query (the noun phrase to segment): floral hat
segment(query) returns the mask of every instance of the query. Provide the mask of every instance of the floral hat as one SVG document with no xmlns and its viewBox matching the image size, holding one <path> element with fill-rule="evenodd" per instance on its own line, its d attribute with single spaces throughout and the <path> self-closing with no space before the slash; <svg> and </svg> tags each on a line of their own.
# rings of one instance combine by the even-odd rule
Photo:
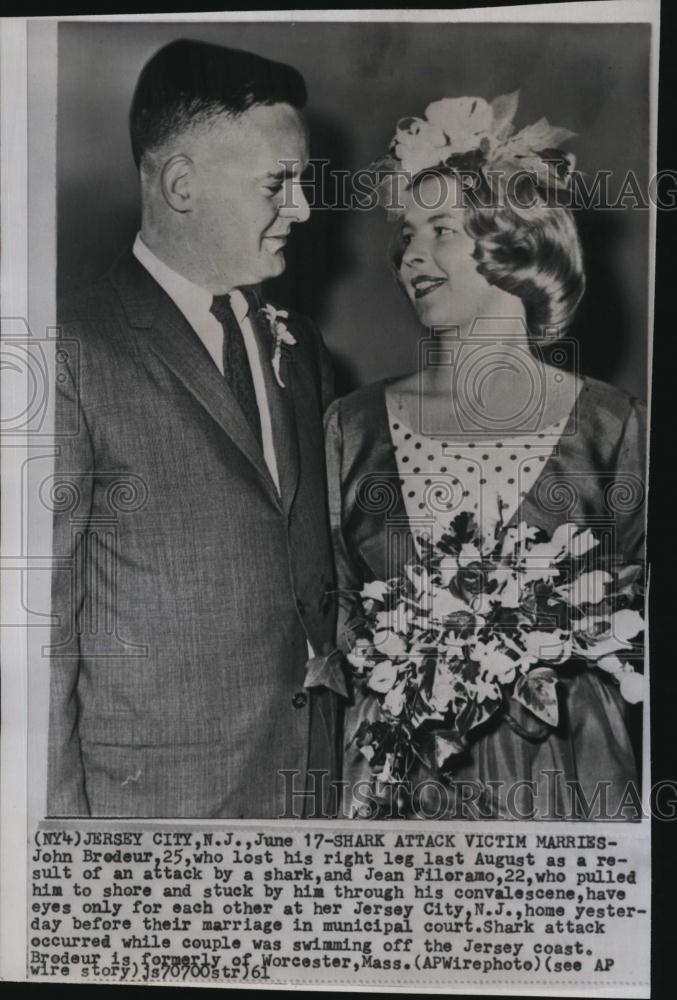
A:
<svg viewBox="0 0 677 1000">
<path fill-rule="evenodd" d="M 423 117 L 408 117 L 399 121 L 387 155 L 371 164 L 369 169 L 383 178 L 381 184 L 388 182 L 388 175 L 405 173 L 412 177 L 428 169 L 451 166 L 459 170 L 476 171 L 497 176 L 502 184 L 517 174 L 528 174 L 540 186 L 546 188 L 567 189 L 575 163 L 575 156 L 558 148 L 559 144 L 577 134 L 565 128 L 550 125 L 545 117 L 515 133 L 513 122 L 519 99 L 519 90 L 496 98 L 490 103 L 479 97 L 444 98 L 429 104 Z"/>
</svg>

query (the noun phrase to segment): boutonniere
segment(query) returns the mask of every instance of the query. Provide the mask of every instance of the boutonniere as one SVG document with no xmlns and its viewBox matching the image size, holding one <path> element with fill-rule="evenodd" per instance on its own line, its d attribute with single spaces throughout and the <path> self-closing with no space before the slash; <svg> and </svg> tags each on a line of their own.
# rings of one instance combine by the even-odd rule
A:
<svg viewBox="0 0 677 1000">
<path fill-rule="evenodd" d="M 277 309 L 270 304 L 265 304 L 260 311 L 267 319 L 274 342 L 273 353 L 271 361 L 276 380 L 283 389 L 285 384 L 281 377 L 280 366 L 283 346 L 295 346 L 296 340 L 283 321 L 288 319 L 288 311 Z"/>
</svg>

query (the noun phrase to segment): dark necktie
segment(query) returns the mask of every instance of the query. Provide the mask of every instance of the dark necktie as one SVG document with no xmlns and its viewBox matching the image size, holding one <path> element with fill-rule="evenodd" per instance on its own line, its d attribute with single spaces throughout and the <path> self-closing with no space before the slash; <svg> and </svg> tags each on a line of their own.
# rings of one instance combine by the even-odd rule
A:
<svg viewBox="0 0 677 1000">
<path fill-rule="evenodd" d="M 223 348 L 223 360 L 224 376 L 260 446 L 262 447 L 262 438 L 260 418 L 251 370 L 242 332 L 232 308 L 229 295 L 214 295 L 210 310 L 222 326 L 224 335 Z"/>
</svg>

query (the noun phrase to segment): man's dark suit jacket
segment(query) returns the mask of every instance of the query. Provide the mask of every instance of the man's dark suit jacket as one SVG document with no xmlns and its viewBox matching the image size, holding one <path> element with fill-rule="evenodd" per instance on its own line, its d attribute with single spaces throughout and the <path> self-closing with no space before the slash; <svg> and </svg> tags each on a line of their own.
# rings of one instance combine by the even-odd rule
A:
<svg viewBox="0 0 677 1000">
<path fill-rule="evenodd" d="M 322 416 L 331 394 L 331 369 L 318 333 L 308 321 L 290 314 L 287 325 L 297 342 L 282 360 L 283 389 L 275 381 L 271 365 L 272 337 L 266 320 L 257 314 L 254 325 L 267 382 L 281 490 L 279 496 L 259 447 L 229 388 L 196 334 L 164 291 L 129 252 L 98 284 L 62 305 L 56 416 L 58 455 L 51 497 L 54 514 L 53 611 L 58 617 L 52 644 L 48 788 L 48 814 L 138 817 L 277 817 L 288 804 L 278 770 L 296 771 L 295 789 L 303 788 L 309 767 L 336 768 L 336 701 L 330 693 L 304 690 L 307 638 L 317 654 L 330 652 L 335 635 L 334 582 L 327 516 Z"/>
</svg>

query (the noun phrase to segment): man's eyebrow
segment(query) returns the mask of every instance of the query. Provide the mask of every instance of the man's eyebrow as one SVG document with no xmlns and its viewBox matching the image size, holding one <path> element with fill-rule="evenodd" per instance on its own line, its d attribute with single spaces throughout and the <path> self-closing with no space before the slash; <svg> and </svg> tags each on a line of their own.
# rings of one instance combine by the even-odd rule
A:
<svg viewBox="0 0 677 1000">
<path fill-rule="evenodd" d="M 308 163 L 302 164 L 298 161 L 297 162 L 283 165 L 276 170 L 270 170 L 261 175 L 262 178 L 278 180 L 296 176 L 295 175 L 296 166 L 297 167 L 301 166 L 300 173 L 307 169 Z"/>
<path fill-rule="evenodd" d="M 272 170 L 266 171 L 259 175 L 258 176 L 259 179 L 266 179 L 275 180 L 282 179 L 286 177 L 288 172 L 282 168 L 276 171 Z"/>
</svg>

